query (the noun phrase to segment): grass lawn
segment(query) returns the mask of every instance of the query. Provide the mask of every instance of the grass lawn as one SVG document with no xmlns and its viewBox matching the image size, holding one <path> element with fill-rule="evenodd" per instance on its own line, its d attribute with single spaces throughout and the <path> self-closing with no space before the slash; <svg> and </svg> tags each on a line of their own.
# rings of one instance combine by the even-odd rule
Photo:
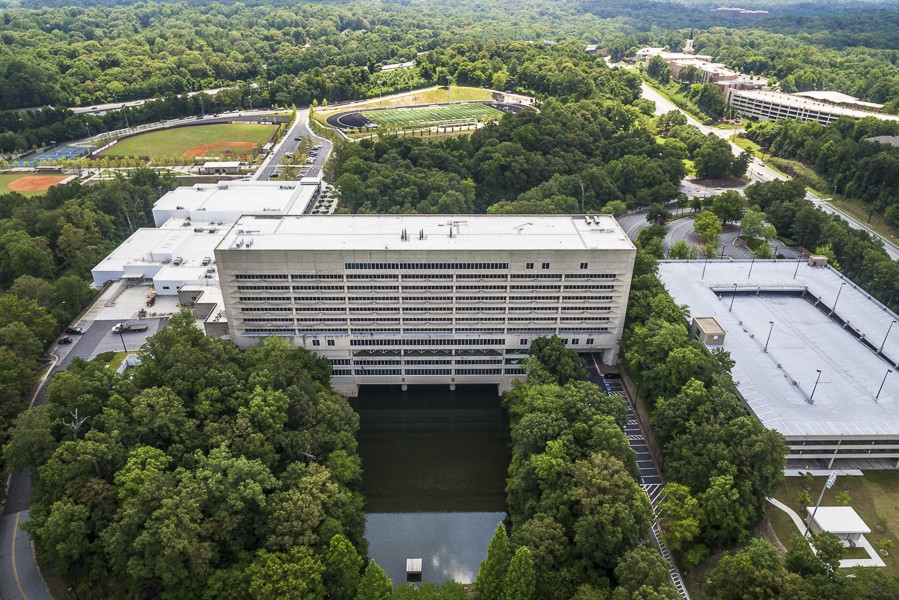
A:
<svg viewBox="0 0 899 600">
<path fill-rule="evenodd" d="M 147 156 L 148 150 L 155 155 L 183 155 L 189 149 L 206 144 L 229 142 L 247 142 L 262 145 L 268 142 L 275 131 L 275 125 L 249 124 L 218 124 L 180 127 L 151 132 L 122 140 L 101 155 L 104 156 Z"/>
<path fill-rule="evenodd" d="M 34 191 L 27 191 L 13 190 L 8 187 L 8 184 L 23 177 L 35 175 L 35 173 L 14 173 L 10 174 L 0 174 L 0 194 L 4 194 L 13 191 L 17 191 L 27 197 L 37 196 L 46 194 L 46 190 Z"/>
<path fill-rule="evenodd" d="M 444 87 L 435 87 L 418 90 L 412 93 L 397 94 L 380 99 L 375 98 L 354 106 L 360 108 L 399 107 L 448 102 L 479 100 L 492 100 L 492 91 L 482 88 L 458 86 L 450 86 L 449 90 Z M 318 107 L 313 113 L 326 115 L 346 110 L 339 106 L 329 107 Z"/>
<path fill-rule="evenodd" d="M 373 111 L 364 113 L 365 117 L 376 123 L 383 128 L 392 128 L 415 127 L 427 124 L 441 123 L 456 120 L 488 119 L 499 119 L 503 113 L 495 108 L 481 104 L 460 104 L 447 106 L 432 106 L 419 108 L 391 109 L 380 111 Z"/>
<path fill-rule="evenodd" d="M 889 556 L 882 557 L 886 564 L 885 572 L 894 577 L 899 575 L 899 505 L 895 502 L 899 491 L 899 471 L 889 471 L 868 471 L 861 477 L 851 476 L 840 477 L 832 489 L 827 491 L 822 502 L 822 506 L 837 506 L 835 495 L 844 491 L 850 495 L 850 504 L 873 531 L 865 536 L 876 549 L 884 539 L 891 539 L 895 545 Z M 807 489 L 814 504 L 827 478 L 817 476 L 810 485 L 804 477 L 788 477 L 784 487 L 775 494 L 776 498 L 791 507 L 804 517 L 806 512 L 800 509 L 797 501 L 802 490 Z M 769 513 L 772 524 L 781 542 L 787 545 L 791 535 L 798 530 L 790 519 L 781 511 L 775 507 L 769 505 Z M 878 531 L 879 525 L 884 531 Z"/>
<path fill-rule="evenodd" d="M 887 223 L 880 214 L 874 213 L 871 217 L 870 223 L 867 222 L 870 208 L 860 201 L 841 199 L 829 199 L 830 203 L 854 217 L 861 222 L 866 224 L 872 229 L 890 241 L 899 244 L 899 236 L 894 228 Z"/>
</svg>

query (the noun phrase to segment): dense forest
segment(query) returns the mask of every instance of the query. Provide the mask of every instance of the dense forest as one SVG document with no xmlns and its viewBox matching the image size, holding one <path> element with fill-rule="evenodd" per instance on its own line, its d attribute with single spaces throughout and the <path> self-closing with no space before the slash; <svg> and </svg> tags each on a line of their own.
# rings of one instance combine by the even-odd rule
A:
<svg viewBox="0 0 899 600">
<path fill-rule="evenodd" d="M 97 292 L 89 285 L 90 270 L 136 228 L 151 225 L 150 210 L 155 200 L 174 186 L 174 181 L 147 170 L 137 170 L 130 176 L 86 188 L 76 183 L 52 187 L 45 196 L 29 198 L 15 192 L 0 195 L 0 362 L 0 443 L 5 441 L 12 418 L 24 407 L 23 397 L 31 389 L 39 360 L 62 328 L 87 305 Z"/>
<path fill-rule="evenodd" d="M 365 554 L 360 462 L 354 441 L 359 419 L 345 398 L 330 391 L 330 363 L 275 337 L 252 350 L 241 352 L 230 342 L 208 337 L 194 327 L 194 316 L 186 311 L 172 318 L 167 327 L 148 341 L 142 352 L 142 364 L 121 376 L 109 371 L 102 361 L 76 361 L 68 370 L 53 377 L 47 404 L 21 414 L 4 455 L 13 469 L 34 468 L 35 488 L 28 529 L 42 555 L 76 587 L 81 598 L 129 597 L 242 599 L 355 597 Z"/>
</svg>

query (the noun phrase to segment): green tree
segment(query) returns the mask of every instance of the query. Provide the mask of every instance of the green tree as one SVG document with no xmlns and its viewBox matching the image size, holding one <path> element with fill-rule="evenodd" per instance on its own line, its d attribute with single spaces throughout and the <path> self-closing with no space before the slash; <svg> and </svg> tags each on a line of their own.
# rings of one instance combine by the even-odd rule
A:
<svg viewBox="0 0 899 600">
<path fill-rule="evenodd" d="M 328 597 L 338 600 L 352 600 L 356 597 L 357 589 L 360 583 L 362 567 L 364 562 L 348 539 L 338 534 L 331 538 L 324 560 L 325 569 L 324 576 L 324 582 Z"/>
<path fill-rule="evenodd" d="M 528 546 L 520 546 L 516 550 L 511 560 L 504 579 L 501 599 L 506 600 L 533 600 L 536 596 L 536 574 L 532 556 Z"/>
<path fill-rule="evenodd" d="M 489 544 L 486 559 L 481 562 L 475 582 L 480 598 L 484 600 L 502 600 L 503 585 L 509 567 L 510 557 L 509 541 L 504 526 L 499 523 Z"/>
<path fill-rule="evenodd" d="M 728 177 L 732 174 L 734 157 L 730 145 L 727 141 L 712 134 L 708 134 L 700 149 L 694 153 L 694 161 L 696 172 L 699 177 L 716 179 Z"/>
<path fill-rule="evenodd" d="M 671 75 L 671 69 L 661 56 L 656 55 L 651 58 L 647 67 L 647 74 L 658 81 L 663 84 L 669 83 Z"/>
<path fill-rule="evenodd" d="M 668 572 L 668 565 L 656 549 L 645 545 L 639 545 L 622 556 L 615 568 L 614 572 L 618 585 L 612 595 L 612 600 L 630 600 L 634 598 L 644 598 L 649 597 L 672 600 L 676 600 L 679 596 Z"/>
<path fill-rule="evenodd" d="M 255 600 L 291 599 L 304 600 L 313 600 L 326 597 L 325 589 L 322 583 L 324 568 L 319 560 L 308 547 L 299 546 L 291 549 L 289 553 L 269 552 L 263 549 L 258 552 L 255 559 L 247 568 L 250 596 Z"/>
<path fill-rule="evenodd" d="M 698 214 L 694 223 L 694 230 L 699 237 L 701 242 L 706 246 L 706 256 L 714 256 L 717 250 L 719 237 L 722 231 L 721 222 L 715 213 L 708 211 L 704 211 Z"/>
<path fill-rule="evenodd" d="M 393 586 L 387 575 L 379 565 L 372 558 L 369 563 L 359 584 L 355 600 L 388 600 L 393 593 Z"/>
<path fill-rule="evenodd" d="M 659 517 L 664 529 L 664 540 L 672 550 L 679 551 L 692 541 L 700 534 L 701 526 L 704 517 L 699 503 L 686 486 L 674 482 L 670 482 L 664 486 L 663 496 L 664 500 L 658 505 Z"/>
<path fill-rule="evenodd" d="M 57 444 L 52 433 L 52 427 L 51 406 L 43 405 L 22 412 L 16 417 L 9 443 L 3 449 L 3 456 L 7 463 L 10 472 L 16 473 L 28 468 L 34 469 L 46 462 L 52 454 Z"/>
<path fill-rule="evenodd" d="M 587 372 L 582 359 L 576 352 L 567 348 L 559 337 L 554 335 L 549 337 L 540 337 L 533 341 L 529 349 L 529 356 L 537 361 L 537 365 L 532 366 L 544 372 L 556 382 L 562 385 L 574 380 L 587 380 Z"/>
<path fill-rule="evenodd" d="M 710 574 L 707 590 L 722 600 L 763 600 L 779 597 L 782 581 L 782 569 L 776 549 L 764 539 L 753 539 L 745 549 L 733 555 L 724 556 Z"/>
<path fill-rule="evenodd" d="M 672 244 L 668 253 L 668 258 L 678 260 L 693 260 L 697 258 L 698 252 L 695 246 L 691 246 L 684 240 L 677 240 Z"/>
<path fill-rule="evenodd" d="M 738 192 L 732 190 L 728 190 L 720 194 L 715 195 L 712 202 L 711 211 L 719 217 L 723 225 L 729 222 L 735 222 L 740 220 L 746 207 L 746 201 L 744 196 Z"/>
</svg>

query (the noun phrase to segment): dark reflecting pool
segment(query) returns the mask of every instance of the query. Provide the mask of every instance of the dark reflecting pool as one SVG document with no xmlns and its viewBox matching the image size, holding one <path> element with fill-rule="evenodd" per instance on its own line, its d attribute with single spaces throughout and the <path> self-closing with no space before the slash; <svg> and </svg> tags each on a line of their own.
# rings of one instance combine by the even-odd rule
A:
<svg viewBox="0 0 899 600">
<path fill-rule="evenodd" d="M 364 387 L 355 403 L 361 418 L 359 449 L 364 469 L 363 490 L 366 500 L 366 536 L 369 542 L 369 553 L 397 584 L 406 581 L 405 567 L 407 558 L 422 558 L 423 581 L 440 582 L 452 579 L 466 584 L 473 580 L 496 525 L 505 517 L 505 477 L 508 464 L 509 432 L 507 415 L 501 407 L 495 387 L 460 387 L 453 393 L 445 387 L 412 387 L 405 393 L 398 387 Z"/>
</svg>

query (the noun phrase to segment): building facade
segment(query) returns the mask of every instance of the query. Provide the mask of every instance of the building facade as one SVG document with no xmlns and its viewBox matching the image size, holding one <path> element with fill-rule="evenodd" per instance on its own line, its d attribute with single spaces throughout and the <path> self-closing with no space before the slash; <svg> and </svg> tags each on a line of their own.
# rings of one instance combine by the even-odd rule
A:
<svg viewBox="0 0 899 600">
<path fill-rule="evenodd" d="M 242 217 L 215 250 L 231 339 L 241 347 L 253 346 L 267 336 L 278 335 L 331 360 L 334 386 L 341 393 L 357 395 L 359 385 L 496 384 L 502 393 L 524 375 L 523 361 L 534 338 L 557 334 L 572 350 L 597 353 L 606 364 L 616 363 L 636 250 L 612 216 L 465 215 L 445 216 L 339 216 Z"/>
<path fill-rule="evenodd" d="M 794 119 L 805 121 L 817 121 L 825 126 L 843 117 L 858 119 L 873 117 L 883 120 L 899 121 L 899 116 L 860 110 L 823 102 L 811 98 L 771 91 L 730 89 L 725 91 L 728 102 L 742 117 L 760 120 L 769 120 Z"/>
</svg>

